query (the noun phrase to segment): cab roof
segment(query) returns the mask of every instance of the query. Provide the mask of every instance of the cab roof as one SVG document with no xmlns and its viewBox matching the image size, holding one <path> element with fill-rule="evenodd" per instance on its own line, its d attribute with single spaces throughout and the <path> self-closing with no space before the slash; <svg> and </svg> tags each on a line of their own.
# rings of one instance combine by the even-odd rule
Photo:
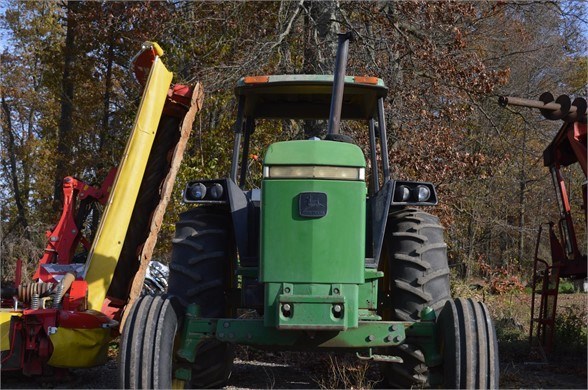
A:
<svg viewBox="0 0 588 390">
<path fill-rule="evenodd" d="M 235 89 L 236 97 L 244 97 L 244 113 L 245 117 L 283 119 L 329 119 L 333 79 L 333 75 L 272 75 L 270 76 L 252 76 L 244 77 L 239 80 Z M 346 76 L 345 83 L 341 119 L 369 119 L 376 116 L 378 98 L 386 97 L 388 89 L 380 78 L 370 77 Z"/>
</svg>

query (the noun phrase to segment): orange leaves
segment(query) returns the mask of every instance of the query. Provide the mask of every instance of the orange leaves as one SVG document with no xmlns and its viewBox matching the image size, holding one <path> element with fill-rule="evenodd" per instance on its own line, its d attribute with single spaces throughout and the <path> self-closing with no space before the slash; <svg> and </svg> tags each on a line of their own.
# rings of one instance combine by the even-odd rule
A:
<svg viewBox="0 0 588 390">
<path fill-rule="evenodd" d="M 459 28 L 455 27 L 454 26 L 454 31 L 453 29 L 455 42 L 456 47 L 462 49 L 466 47 L 466 42 Z"/>
<path fill-rule="evenodd" d="M 489 284 L 491 293 L 499 295 L 506 293 L 522 292 L 526 285 L 519 274 L 518 270 L 513 265 L 492 266 L 483 261 L 481 261 L 479 265 L 483 276 Z"/>
</svg>

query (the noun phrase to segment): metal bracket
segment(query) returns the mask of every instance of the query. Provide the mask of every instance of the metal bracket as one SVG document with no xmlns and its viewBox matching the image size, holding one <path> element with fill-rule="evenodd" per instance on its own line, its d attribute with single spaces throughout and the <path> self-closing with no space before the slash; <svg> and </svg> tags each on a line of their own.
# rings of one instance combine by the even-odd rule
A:
<svg viewBox="0 0 588 390">
<path fill-rule="evenodd" d="M 359 351 L 358 353 L 357 351 L 356 355 L 360 360 L 369 361 L 374 361 L 392 363 L 404 363 L 403 359 L 397 356 L 384 355 L 374 354 L 371 353 L 371 349 L 370 348 L 367 356 L 362 356 Z"/>
</svg>

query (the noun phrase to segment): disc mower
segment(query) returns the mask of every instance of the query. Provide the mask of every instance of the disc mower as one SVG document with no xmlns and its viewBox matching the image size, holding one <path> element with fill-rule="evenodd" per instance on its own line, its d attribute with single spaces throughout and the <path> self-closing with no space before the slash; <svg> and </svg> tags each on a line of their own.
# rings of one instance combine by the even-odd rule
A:
<svg viewBox="0 0 588 390">
<path fill-rule="evenodd" d="M 172 75 L 161 61 L 163 52 L 157 44 L 146 42 L 132 62 L 134 74 L 143 87 L 143 96 L 120 165 L 111 171 L 101 187 L 94 187 L 73 177 L 63 179 L 63 208 L 60 220 L 54 228 L 47 232 L 47 245 L 30 283 L 23 280 L 21 263 L 17 265 L 14 282 L 2 284 L 2 306 L 0 310 L 1 372 L 16 371 L 28 375 L 51 375 L 63 369 L 96 366 L 106 361 L 109 342 L 117 335 L 126 305 L 139 296 L 165 210 L 195 115 L 201 107 L 203 96 L 201 86 L 171 85 Z M 151 272 L 161 273 L 166 269 L 156 266 Z"/>
</svg>

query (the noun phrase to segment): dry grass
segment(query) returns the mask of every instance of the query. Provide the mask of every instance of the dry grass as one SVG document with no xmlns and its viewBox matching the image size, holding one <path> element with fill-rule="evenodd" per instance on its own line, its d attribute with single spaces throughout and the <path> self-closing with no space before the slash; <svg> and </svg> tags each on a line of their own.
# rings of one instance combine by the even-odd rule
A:
<svg viewBox="0 0 588 390">
<path fill-rule="evenodd" d="M 369 362 L 358 360 L 355 356 L 328 354 L 327 357 L 322 359 L 322 364 L 323 370 L 314 380 L 321 389 L 372 389 L 376 384 L 380 382 L 380 378 L 374 378 L 373 373 L 374 369 L 370 369 L 371 365 Z"/>
<path fill-rule="evenodd" d="M 460 282 L 453 286 L 453 296 L 477 299 L 486 303 L 495 322 L 499 343 L 501 366 L 501 387 L 512 388 L 586 388 L 586 333 L 588 322 L 588 295 L 581 293 L 559 295 L 556 340 L 556 349 L 551 357 L 551 363 L 543 363 L 538 355 L 533 353 L 528 340 L 530 321 L 531 295 L 527 292 L 513 291 L 499 295 L 493 295 L 483 288 L 472 288 L 470 283 Z M 304 388 L 332 388 L 365 389 L 381 387 L 379 372 L 375 364 L 370 364 L 359 360 L 352 354 L 340 354 L 297 352 L 265 352 L 239 346 L 238 356 L 244 361 L 264 361 L 280 366 L 265 368 L 274 371 L 269 387 L 286 388 L 293 380 L 285 381 L 279 376 L 286 372 L 304 380 Z M 298 382 L 297 388 L 302 388 L 302 383 Z M 258 384 L 263 389 L 268 384 Z M 267 377 L 269 373 L 261 374 Z"/>
<path fill-rule="evenodd" d="M 38 262 L 43 253 L 46 241 L 45 232 L 47 226 L 36 225 L 29 228 L 31 238 L 30 240 L 20 235 L 10 235 L 0 236 L 0 254 L 2 259 L 1 264 L 1 273 L 3 282 L 14 280 L 17 259 L 21 259 L 23 265 L 22 272 L 22 277 L 24 282 L 30 282 L 35 269 L 38 265 Z"/>
</svg>

